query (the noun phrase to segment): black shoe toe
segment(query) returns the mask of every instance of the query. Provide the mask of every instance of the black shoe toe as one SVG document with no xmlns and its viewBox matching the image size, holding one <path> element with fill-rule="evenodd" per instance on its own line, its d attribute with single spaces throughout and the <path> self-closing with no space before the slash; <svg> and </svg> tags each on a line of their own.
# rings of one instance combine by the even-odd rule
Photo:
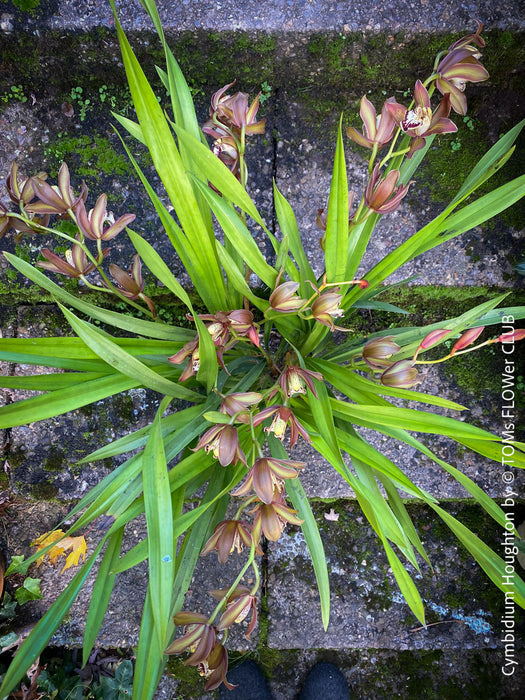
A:
<svg viewBox="0 0 525 700">
<path fill-rule="evenodd" d="M 323 662 L 319 662 L 311 670 L 306 679 L 302 690 L 299 696 L 299 700 L 350 700 L 350 695 L 347 683 L 345 677 L 339 669 L 331 663 Z"/>
</svg>

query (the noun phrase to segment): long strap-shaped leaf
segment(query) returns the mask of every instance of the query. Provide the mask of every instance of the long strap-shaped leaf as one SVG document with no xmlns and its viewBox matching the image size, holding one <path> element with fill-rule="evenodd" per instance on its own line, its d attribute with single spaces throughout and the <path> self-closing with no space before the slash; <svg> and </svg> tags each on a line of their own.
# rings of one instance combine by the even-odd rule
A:
<svg viewBox="0 0 525 700">
<path fill-rule="evenodd" d="M 38 361 L 28 362 L 30 364 L 45 364 L 42 360 L 46 358 L 93 359 L 99 358 L 79 337 L 39 337 L 37 338 L 0 338 L 0 358 L 4 359 L 3 354 L 8 352 L 12 353 L 21 352 L 26 356 L 35 355 L 39 356 Z M 185 339 L 184 343 L 192 339 L 194 335 L 191 331 L 184 329 L 185 334 L 181 336 L 181 341 L 176 346 L 172 340 L 168 341 L 140 338 L 114 338 L 114 342 L 132 355 L 161 355 L 166 356 L 173 353 L 173 348 L 178 346 Z"/>
<path fill-rule="evenodd" d="M 38 391 L 49 391 L 65 389 L 72 389 L 86 382 L 106 376 L 105 374 L 92 372 L 74 372 L 72 373 L 54 373 L 38 375 L 20 376 L 5 376 L 0 375 L 0 387 Z"/>
<path fill-rule="evenodd" d="M 422 625 L 425 625 L 425 616 L 423 603 L 420 595 L 415 585 L 410 576 L 402 564 L 394 551 L 385 538 L 381 537 L 382 543 L 388 558 L 389 563 L 402 593 L 411 610 Z"/>
<path fill-rule="evenodd" d="M 108 364 L 122 374 L 139 382 L 143 385 L 154 390 L 172 397 L 194 401 L 202 401 L 202 396 L 163 377 L 136 358 L 131 355 L 103 334 L 94 326 L 78 318 L 66 308 L 59 305 L 74 331 L 92 350 Z"/>
<path fill-rule="evenodd" d="M 27 278 L 34 282 L 47 291 L 56 299 L 84 313 L 91 318 L 96 319 L 107 325 L 148 337 L 183 342 L 187 341 L 187 330 L 170 326 L 161 322 L 154 322 L 142 320 L 135 317 L 107 310 L 86 302 L 78 297 L 68 293 L 27 262 L 10 253 L 4 252 L 6 259 L 20 272 Z"/>
<path fill-rule="evenodd" d="M 209 202 L 219 223 L 225 234 L 253 272 L 270 288 L 274 288 L 277 272 L 266 261 L 246 225 L 229 203 L 203 183 L 197 181 L 204 195 Z"/>
<path fill-rule="evenodd" d="M 121 548 L 124 528 L 119 528 L 109 539 L 107 547 L 99 567 L 96 580 L 93 588 L 84 630 L 83 649 L 83 667 L 87 663 L 102 623 L 112 592 L 116 576 L 111 573 L 114 562 L 118 560 Z"/>
<path fill-rule="evenodd" d="M 525 609 L 525 583 L 512 566 L 511 576 L 509 573 L 509 568 L 505 561 L 494 552 L 481 540 L 464 525 L 440 507 L 435 504 L 431 506 L 445 522 L 480 565 L 492 581 L 503 591 L 512 594 L 512 602 Z"/>
<path fill-rule="evenodd" d="M 274 197 L 276 214 L 280 228 L 284 236 L 287 236 L 291 253 L 297 263 L 301 285 L 301 292 L 306 295 L 311 293 L 311 287 L 305 283 L 309 281 L 316 284 L 316 277 L 307 258 L 300 235 L 295 215 L 291 206 L 279 190 L 274 181 Z"/>
<path fill-rule="evenodd" d="M 451 204 L 461 201 L 464 197 L 479 187 L 479 185 L 493 175 L 507 157 L 512 154 L 512 147 L 519 135 L 525 124 L 525 118 L 515 126 L 498 140 L 477 163 L 463 183 L 460 189 Z"/>
<path fill-rule="evenodd" d="M 341 128 L 342 116 L 339 125 L 333 171 L 328 204 L 327 219 L 325 239 L 325 265 L 328 283 L 339 282 L 345 280 L 348 252 L 349 217 L 348 204 L 348 189 L 347 174 Z"/>
<path fill-rule="evenodd" d="M 311 557 L 320 598 L 322 621 L 325 632 L 328 626 L 330 613 L 330 588 L 326 558 L 323 545 L 317 524 L 308 499 L 301 484 L 299 479 L 288 479 L 285 483 L 287 493 L 291 500 L 294 507 L 298 512 L 299 517 L 304 521 L 301 526 Z M 272 456 L 281 459 L 287 459 L 288 455 L 281 442 L 270 434 L 268 440 Z"/>
<path fill-rule="evenodd" d="M 174 206 L 191 253 L 206 265 L 208 276 L 200 282 L 199 292 L 210 310 L 225 308 L 226 302 L 224 280 L 214 245 L 214 240 L 203 219 L 190 181 L 187 175 L 169 125 L 153 91 L 135 56 L 118 20 L 114 0 L 109 0 L 115 15 L 115 23 L 130 90 L 142 132 L 156 169 Z"/>
<path fill-rule="evenodd" d="M 82 391 L 73 392 L 68 389 L 59 390 L 20 401 L 0 407 L 0 428 L 7 428 L 30 423 L 63 414 L 76 409 L 138 386 L 142 383 L 140 381 L 121 375 L 111 374 L 98 379 L 82 383 Z"/>
<path fill-rule="evenodd" d="M 365 394 L 393 396 L 456 410 L 465 410 L 465 407 L 457 403 L 443 398 L 422 393 L 415 391 L 391 388 L 378 384 L 360 375 L 348 367 L 319 359 L 309 360 L 307 364 L 308 368 L 321 372 L 325 380 L 332 384 L 350 398 L 355 396 L 354 392 L 361 392 Z"/>
<path fill-rule="evenodd" d="M 151 599 L 155 629 L 160 647 L 166 642 L 166 631 L 170 613 L 171 593 L 173 588 L 175 545 L 172 527 L 172 507 L 166 458 L 160 424 L 161 417 L 167 407 L 169 399 L 161 402 L 152 425 L 150 435 L 143 454 L 142 470 L 144 501 L 148 538 L 149 592 Z"/>
<path fill-rule="evenodd" d="M 369 406 L 350 404 L 334 399 L 330 399 L 334 414 L 350 418 L 359 425 L 363 419 L 367 423 L 376 422 L 378 426 L 389 426 L 411 430 L 417 432 L 445 435 L 455 439 L 464 437 L 465 439 L 474 438 L 491 441 L 498 441 L 497 437 L 489 432 L 455 419 L 418 410 L 397 407 Z"/>
<path fill-rule="evenodd" d="M 175 130 L 180 142 L 187 148 L 197 168 L 200 180 L 209 180 L 226 199 L 244 211 L 268 233 L 269 232 L 253 202 L 244 188 L 231 172 L 212 152 L 208 147 L 185 130 L 176 126 Z"/>
</svg>

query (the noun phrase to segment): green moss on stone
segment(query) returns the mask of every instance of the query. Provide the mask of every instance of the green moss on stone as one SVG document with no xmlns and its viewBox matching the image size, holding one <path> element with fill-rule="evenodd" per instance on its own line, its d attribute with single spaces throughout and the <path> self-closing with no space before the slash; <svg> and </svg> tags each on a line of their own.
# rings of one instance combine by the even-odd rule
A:
<svg viewBox="0 0 525 700">
<path fill-rule="evenodd" d="M 57 498 L 58 491 L 58 487 L 49 482 L 43 481 L 36 484 L 32 484 L 30 488 L 31 497 L 39 501 L 51 501 Z"/>
<path fill-rule="evenodd" d="M 67 465 L 67 457 L 62 450 L 52 445 L 44 462 L 43 467 L 45 471 L 56 472 L 62 471 Z"/>
<path fill-rule="evenodd" d="M 67 162 L 70 170 L 77 177 L 97 179 L 102 175 L 132 176 L 134 170 L 125 153 L 118 151 L 108 138 L 95 135 L 68 136 L 64 134 L 46 146 L 44 153 L 50 165 L 50 174 L 55 178 L 62 162 Z"/>
</svg>

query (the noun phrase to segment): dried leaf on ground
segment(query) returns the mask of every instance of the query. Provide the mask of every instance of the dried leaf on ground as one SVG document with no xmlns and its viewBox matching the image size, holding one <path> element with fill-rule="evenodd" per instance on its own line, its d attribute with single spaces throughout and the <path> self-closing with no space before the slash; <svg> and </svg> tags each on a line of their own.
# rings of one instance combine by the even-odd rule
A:
<svg viewBox="0 0 525 700">
<path fill-rule="evenodd" d="M 61 529 L 45 533 L 36 539 L 31 545 L 37 547 L 37 552 L 56 542 L 54 546 L 37 560 L 37 565 L 41 565 L 47 553 L 51 565 L 55 566 L 60 556 L 66 556 L 66 552 L 71 550 L 67 556 L 66 561 L 61 573 L 70 567 L 78 565 L 81 557 L 84 562 L 87 546 L 84 536 L 71 537 L 65 535 Z"/>
</svg>

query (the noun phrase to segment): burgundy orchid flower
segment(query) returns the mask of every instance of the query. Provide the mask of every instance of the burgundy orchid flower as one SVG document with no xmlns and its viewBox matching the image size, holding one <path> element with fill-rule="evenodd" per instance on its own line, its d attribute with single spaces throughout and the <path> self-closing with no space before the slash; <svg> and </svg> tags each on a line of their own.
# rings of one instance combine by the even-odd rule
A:
<svg viewBox="0 0 525 700">
<path fill-rule="evenodd" d="M 263 398 L 262 394 L 255 392 L 237 392 L 227 395 L 223 400 L 220 407 L 220 411 L 232 417 L 235 416 L 235 420 L 241 423 L 249 423 L 250 419 L 249 408 L 261 402 Z"/>
<path fill-rule="evenodd" d="M 313 301 L 311 308 L 311 314 L 318 322 L 330 328 L 332 332 L 337 328 L 334 324 L 333 319 L 344 316 L 344 310 L 339 307 L 342 300 L 342 295 L 338 293 L 338 287 L 331 290 L 324 292 Z"/>
<path fill-rule="evenodd" d="M 33 185 L 32 178 L 28 178 L 20 182 L 18 178 L 18 164 L 13 161 L 6 179 L 6 187 L 10 200 L 15 204 L 25 206 L 33 200 L 36 196 Z M 35 176 L 42 181 L 47 179 L 47 173 L 40 172 Z"/>
<path fill-rule="evenodd" d="M 489 73 L 477 59 L 469 46 L 453 50 L 439 63 L 436 71 L 437 77 L 434 83 L 441 94 L 450 94 L 451 107 L 458 114 L 465 115 L 467 111 L 467 101 L 464 93 L 467 82 L 481 82 L 489 79 Z"/>
<path fill-rule="evenodd" d="M 205 691 L 211 691 L 217 689 L 223 683 L 228 690 L 232 690 L 237 686 L 229 683 L 226 677 L 228 666 L 228 656 L 227 651 L 221 643 L 217 642 L 212 649 L 206 660 L 200 664 L 200 672 L 207 680 L 205 686 Z"/>
<path fill-rule="evenodd" d="M 479 336 L 483 331 L 485 327 L 481 326 L 482 327 L 477 327 L 471 328 L 464 332 L 456 342 L 450 351 L 450 355 L 454 355 L 457 351 L 462 350 L 472 344 Z"/>
<path fill-rule="evenodd" d="M 70 250 L 65 251 L 65 260 L 46 248 L 42 249 L 41 254 L 47 259 L 44 261 L 38 261 L 37 266 L 52 272 L 64 275 L 68 277 L 77 279 L 82 278 L 97 268 L 96 264 L 91 262 L 82 248 L 78 243 L 75 243 Z M 109 253 L 109 249 L 106 249 L 101 252 L 104 259 Z"/>
<path fill-rule="evenodd" d="M 215 550 L 217 551 L 218 559 L 221 564 L 226 563 L 230 554 L 234 552 L 241 553 L 244 547 L 251 548 L 252 542 L 252 525 L 237 520 L 224 520 L 217 524 L 212 535 L 206 543 L 201 552 L 201 557 Z M 262 555 L 262 549 L 257 545 L 255 550 L 257 554 Z"/>
<path fill-rule="evenodd" d="M 200 367 L 199 354 L 199 342 L 198 337 L 187 343 L 175 354 L 167 358 L 169 363 L 176 364 L 181 364 L 188 356 L 189 358 L 188 362 L 179 379 L 182 382 L 192 376 L 196 375 Z"/>
<path fill-rule="evenodd" d="M 402 200 L 406 195 L 412 182 L 409 182 L 407 185 L 396 187 L 400 174 L 399 170 L 392 170 L 384 177 L 380 176 L 379 164 L 377 164 L 374 169 L 369 179 L 365 193 L 365 202 L 367 206 L 375 212 L 383 214 L 395 211 L 399 206 Z"/>
<path fill-rule="evenodd" d="M 451 108 L 449 92 L 444 95 L 436 111 L 432 113 L 428 92 L 419 79 L 415 86 L 414 95 L 415 105 L 413 109 L 408 110 L 402 105 L 395 102 L 387 103 L 387 108 L 396 123 L 412 140 L 407 157 L 409 158 L 418 150 L 425 146 L 425 138 L 433 134 L 444 133 L 452 133 L 457 131 L 457 127 L 448 117 Z"/>
<path fill-rule="evenodd" d="M 298 311 L 306 304 L 307 300 L 299 297 L 296 293 L 300 286 L 298 282 L 288 281 L 276 286 L 269 298 L 270 307 L 274 310 L 283 313 L 293 313 Z"/>
<path fill-rule="evenodd" d="M 145 302 L 152 313 L 154 318 L 156 317 L 156 309 L 152 300 L 143 293 L 144 285 L 142 274 L 142 265 L 139 254 L 134 255 L 132 265 L 129 274 L 113 263 L 109 267 L 110 273 L 115 280 L 119 291 L 122 295 L 131 300 L 135 300 L 140 299 Z"/>
<path fill-rule="evenodd" d="M 39 176 L 30 177 L 32 187 L 36 196 L 40 201 L 29 204 L 25 207 L 27 211 L 40 214 L 53 214 L 66 215 L 68 211 L 73 210 L 80 200 L 85 200 L 88 192 L 85 182 L 82 182 L 81 191 L 77 197 L 71 188 L 69 171 L 67 166 L 64 162 L 60 168 L 58 175 L 58 186 L 51 186 L 44 179 Z"/>
<path fill-rule="evenodd" d="M 307 388 L 311 390 L 315 397 L 317 398 L 313 379 L 322 381 L 323 377 L 319 372 L 310 371 L 294 366 L 288 366 L 282 373 L 279 379 L 279 384 L 282 391 L 286 396 L 290 397 L 301 394 L 307 395 Z"/>
<path fill-rule="evenodd" d="M 107 212 L 107 198 L 105 194 L 101 194 L 98 198 L 94 208 L 87 213 L 84 201 L 81 198 L 77 203 L 74 209 L 77 219 L 78 226 L 84 235 L 91 240 L 101 240 L 108 241 L 112 239 L 135 219 L 135 214 L 124 214 L 115 221 L 112 212 Z"/>
<path fill-rule="evenodd" d="M 287 506 L 282 494 L 277 489 L 274 493 L 274 500 L 268 504 L 260 502 L 252 511 L 254 514 L 254 523 L 253 536 L 257 541 L 262 532 L 267 539 L 271 541 L 277 541 L 281 536 L 287 523 L 299 526 L 305 521 L 297 517 L 296 511 Z"/>
<path fill-rule="evenodd" d="M 238 586 L 229 597 L 225 611 L 217 624 L 217 629 L 220 630 L 230 628 L 234 623 L 238 624 L 245 620 L 251 612 L 251 619 L 244 637 L 249 638 L 257 623 L 257 597 L 250 592 L 250 590 L 243 586 Z"/>
<path fill-rule="evenodd" d="M 295 416 L 290 408 L 284 406 L 274 405 L 264 409 L 255 416 L 253 420 L 254 427 L 259 425 L 271 416 L 274 416 L 271 424 L 263 430 L 268 433 L 273 433 L 282 442 L 284 439 L 287 427 L 290 427 L 290 448 L 294 447 L 300 434 L 309 444 L 311 441 L 309 435 L 303 426 Z"/>
<path fill-rule="evenodd" d="M 237 429 L 233 426 L 225 424 L 218 424 L 213 426 L 202 435 L 193 451 L 197 451 L 204 448 L 206 452 L 212 452 L 214 456 L 223 467 L 233 463 L 235 465 L 240 461 L 245 465 L 247 464 L 245 455 L 240 447 L 239 442 Z"/>
<path fill-rule="evenodd" d="M 246 480 L 239 487 L 232 492 L 232 496 L 245 496 L 253 489 L 260 500 L 264 503 L 269 504 L 273 501 L 275 490 L 282 492 L 285 479 L 297 478 L 299 470 L 306 466 L 304 462 L 262 457 L 255 460 L 253 465 L 249 471 Z"/>
<path fill-rule="evenodd" d="M 167 654 L 179 654 L 188 649 L 193 652 L 191 656 L 183 662 L 186 665 L 198 665 L 204 661 L 209 655 L 215 644 L 216 638 L 216 628 L 208 623 L 208 618 L 203 614 L 186 611 L 182 611 L 174 615 L 173 619 L 176 625 L 184 626 L 184 632 L 183 636 L 173 641 L 164 652 Z"/>
<path fill-rule="evenodd" d="M 387 103 L 394 103 L 394 98 L 389 98 L 383 105 L 381 114 L 378 118 L 375 108 L 369 100 L 364 95 L 361 100 L 360 109 L 360 115 L 363 122 L 363 133 L 358 132 L 354 127 L 347 127 L 346 132 L 348 137 L 358 144 L 367 148 L 372 148 L 377 145 L 380 149 L 391 140 L 396 124 L 387 108 Z"/>
</svg>

